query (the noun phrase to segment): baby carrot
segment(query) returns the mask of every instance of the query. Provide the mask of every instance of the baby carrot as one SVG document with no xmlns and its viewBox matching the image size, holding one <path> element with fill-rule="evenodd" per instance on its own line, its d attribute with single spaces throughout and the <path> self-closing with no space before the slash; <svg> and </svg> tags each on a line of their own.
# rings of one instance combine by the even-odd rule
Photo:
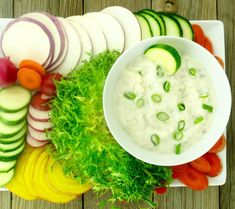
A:
<svg viewBox="0 0 235 209">
<path fill-rule="evenodd" d="M 43 77 L 44 75 L 45 77 L 46 72 L 45 68 L 39 63 L 35 61 L 27 59 L 23 60 L 22 60 L 19 66 L 19 69 L 24 68 L 28 68 L 34 70 Z"/>
<path fill-rule="evenodd" d="M 25 88 L 29 90 L 34 90 L 39 89 L 41 84 L 41 79 L 42 81 L 40 74 L 35 71 L 31 69 L 27 68 L 22 68 L 18 70 L 17 75 L 18 80 L 21 85 Z"/>
</svg>

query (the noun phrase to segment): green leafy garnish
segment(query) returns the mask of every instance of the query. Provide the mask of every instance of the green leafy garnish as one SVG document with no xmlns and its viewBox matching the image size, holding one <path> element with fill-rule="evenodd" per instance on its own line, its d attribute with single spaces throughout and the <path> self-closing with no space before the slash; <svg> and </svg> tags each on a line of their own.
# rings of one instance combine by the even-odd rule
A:
<svg viewBox="0 0 235 209">
<path fill-rule="evenodd" d="M 53 125 L 53 129 L 48 132 L 48 136 L 56 148 L 51 150 L 51 154 L 62 164 L 65 174 L 73 176 L 78 181 L 82 183 L 89 181 L 93 186 L 93 189 L 101 194 L 104 194 L 111 190 L 112 194 L 107 201 L 111 203 L 124 200 L 128 202 L 140 200 L 144 200 L 150 204 L 154 203 L 148 200 L 151 199 L 151 194 L 154 188 L 168 185 L 172 180 L 170 167 L 157 166 L 142 162 L 129 154 L 114 140 L 106 124 L 102 107 L 102 96 L 105 80 L 110 69 L 120 54 L 116 51 L 106 51 L 92 58 L 81 66 L 77 68 L 63 80 L 56 82 L 57 92 L 57 97 L 52 101 L 51 110 L 51 121 Z"/>
</svg>

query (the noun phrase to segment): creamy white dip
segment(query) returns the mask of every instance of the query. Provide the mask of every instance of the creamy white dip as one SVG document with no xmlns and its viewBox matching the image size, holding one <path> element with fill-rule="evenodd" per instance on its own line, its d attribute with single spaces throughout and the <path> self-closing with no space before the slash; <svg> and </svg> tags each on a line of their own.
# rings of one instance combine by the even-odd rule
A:
<svg viewBox="0 0 235 209">
<path fill-rule="evenodd" d="M 115 104 L 116 112 L 118 118 L 123 128 L 130 136 L 133 140 L 141 146 L 148 149 L 155 150 L 160 153 L 176 153 L 177 146 L 180 147 L 180 153 L 199 141 L 207 130 L 210 128 L 215 110 L 215 91 L 211 80 L 205 69 L 197 62 L 186 56 L 182 56 L 182 61 L 180 69 L 174 74 L 170 76 L 166 75 L 161 77 L 157 75 L 156 64 L 149 60 L 145 55 L 141 55 L 130 62 L 122 71 L 118 80 L 114 94 L 113 100 Z M 170 118 L 164 121 L 159 120 L 156 115 L 160 112 L 165 112 Z M 167 80 L 170 84 L 170 89 L 168 93 L 164 90 L 163 85 Z M 161 96 L 161 101 L 154 102 L 152 98 L 153 93 Z M 209 105 L 214 108 L 212 112 L 202 107 L 203 103 Z M 158 135 L 159 139 L 158 144 L 152 142 L 151 137 Z M 185 125 L 183 129 L 179 131 L 178 127 L 179 121 L 183 121 Z M 196 69 L 196 75 L 191 75 L 189 71 L 190 67 Z M 182 103 L 186 110 L 180 111 L 177 107 Z M 129 93 L 134 94 L 135 98 L 128 98 L 125 96 Z M 205 99 L 201 97 L 208 95 Z M 203 120 L 199 122 L 201 117 Z"/>
</svg>

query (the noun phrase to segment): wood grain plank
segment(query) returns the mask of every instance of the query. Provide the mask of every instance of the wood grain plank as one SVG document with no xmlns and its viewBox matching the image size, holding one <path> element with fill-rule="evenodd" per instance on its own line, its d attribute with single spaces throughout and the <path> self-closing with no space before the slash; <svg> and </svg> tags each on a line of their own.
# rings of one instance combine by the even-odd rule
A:
<svg viewBox="0 0 235 209">
<path fill-rule="evenodd" d="M 83 8 L 82 4 L 82 0 L 75 0 L 77 1 L 71 0 L 15 0 L 14 3 L 14 16 L 16 17 L 22 15 L 22 14 L 34 11 L 45 11 L 50 13 L 56 16 L 59 16 L 66 17 L 71 15 L 82 14 L 82 8 Z"/>
<path fill-rule="evenodd" d="M 211 19 L 216 19 L 216 0 L 206 0 L 208 1 L 200 0 L 190 0 L 192 1 L 184 0 L 153 0 L 152 3 L 152 8 L 158 11 L 164 11 L 169 7 L 165 6 L 168 4 L 169 6 L 169 2 L 172 2 L 173 6 L 171 7 L 175 8 L 176 7 L 177 9 L 177 13 L 191 19 L 198 19 L 202 20 Z M 174 5 L 175 3 L 176 5 L 175 7 Z"/>
<path fill-rule="evenodd" d="M 13 195 L 12 200 L 12 207 L 11 209 L 48 209 L 82 209 L 82 199 L 81 197 L 77 197 L 79 198 L 75 200 L 65 204 L 56 204 L 41 200 L 37 200 L 29 201 L 24 200 L 17 196 Z"/>
<path fill-rule="evenodd" d="M 13 0 L 0 0 L 0 17 L 6 18 L 13 17 Z"/>
<path fill-rule="evenodd" d="M 0 205 L 1 209 L 11 209 L 11 193 L 6 191 L 2 192 L 0 192 Z"/>
<path fill-rule="evenodd" d="M 181 209 L 185 208 L 200 209 L 219 209 L 219 187 L 211 187 L 205 191 L 201 192 L 194 192 L 189 189 L 185 188 L 170 188 L 168 193 L 163 196 L 155 196 L 155 199 L 159 204 L 158 208 L 161 209 L 176 209 L 174 208 Z M 202 0 L 194 0 L 190 1 L 186 0 L 169 0 L 174 4 L 171 8 L 177 8 L 177 13 L 186 17 L 190 19 L 198 20 L 207 19 L 216 19 L 217 16 L 216 11 L 216 0 L 210 0 L 206 1 Z M 160 0 L 153 0 L 152 8 L 159 11 L 166 11 L 166 7 L 165 4 L 170 1 Z M 188 9 L 192 7 L 194 9 Z M 207 200 L 210 199 L 210 201 Z"/>
<path fill-rule="evenodd" d="M 235 98 L 235 78 L 234 67 L 235 63 L 234 56 L 235 50 L 234 52 L 235 46 L 235 25 L 234 27 L 235 19 L 235 1 L 225 0 L 218 0 L 218 19 L 224 21 L 225 35 L 226 57 L 226 72 L 228 76 L 230 83 L 232 91 L 232 95 L 233 101 Z M 233 104 L 232 108 L 230 120 L 227 133 L 227 178 L 226 184 L 220 188 L 220 209 L 231 209 L 235 208 L 235 168 L 234 164 L 235 160 L 235 143 L 234 139 L 235 133 L 235 107 Z"/>
<path fill-rule="evenodd" d="M 106 7 L 116 5 L 125 7 L 131 10 L 132 11 L 137 11 L 144 8 L 151 8 L 151 1 L 149 0 L 133 0 L 129 1 L 123 0 L 88 0 L 84 1 L 84 11 L 87 12 L 98 11 Z"/>
</svg>

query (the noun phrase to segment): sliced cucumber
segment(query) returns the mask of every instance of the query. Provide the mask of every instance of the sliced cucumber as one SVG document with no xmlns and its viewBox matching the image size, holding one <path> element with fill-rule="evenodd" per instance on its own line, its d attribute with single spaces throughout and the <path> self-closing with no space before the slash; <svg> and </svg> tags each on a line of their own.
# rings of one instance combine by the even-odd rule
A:
<svg viewBox="0 0 235 209">
<path fill-rule="evenodd" d="M 18 148 L 12 151 L 8 152 L 1 152 L 0 150 L 0 161 L 7 162 L 11 161 L 16 160 L 21 153 L 24 149 L 25 145 L 25 142 L 23 142 Z"/>
<path fill-rule="evenodd" d="M 153 10 L 149 9 L 144 9 L 142 10 L 141 11 L 141 12 L 146 13 L 151 15 L 159 22 L 161 29 L 161 35 L 166 35 L 166 30 L 165 23 L 162 17 L 160 16 L 162 15 L 160 15 Z"/>
<path fill-rule="evenodd" d="M 0 138 L 0 143 L 3 144 L 10 144 L 15 142 L 19 140 L 26 135 L 27 130 L 27 126 L 24 126 L 21 130 L 14 135 L 14 136 L 6 138 Z"/>
<path fill-rule="evenodd" d="M 139 14 L 147 19 L 148 22 L 151 28 L 152 34 L 152 36 L 160 36 L 161 34 L 161 28 L 159 23 L 157 19 L 156 19 L 151 15 L 147 13 L 141 12 L 137 13 Z"/>
<path fill-rule="evenodd" d="M 0 161 L 0 173 L 5 173 L 12 169 L 15 165 L 16 164 L 16 160 L 14 160 L 12 161 L 6 162 Z"/>
<path fill-rule="evenodd" d="M 141 31 L 142 40 L 149 38 L 153 36 L 153 33 L 152 33 L 150 25 L 146 18 L 142 16 L 141 15 L 136 13 L 135 16 L 137 19 L 140 25 Z"/>
<path fill-rule="evenodd" d="M 181 36 L 187 39 L 192 40 L 194 39 L 194 33 L 192 27 L 192 26 L 189 21 L 185 18 L 179 15 L 173 14 L 171 14 L 173 17 L 177 19 L 180 24 L 183 31 L 183 36 Z"/>
<path fill-rule="evenodd" d="M 164 13 L 160 12 L 162 13 L 159 13 L 163 19 L 165 23 L 166 29 L 166 35 L 173 36 L 175 36 L 182 37 L 183 33 L 183 31 L 180 24 L 177 19 L 172 16 L 168 14 Z"/>
<path fill-rule="evenodd" d="M 20 123 L 24 120 L 25 120 L 27 114 L 28 108 L 27 107 L 23 108 L 24 109 L 18 111 L 18 112 L 13 113 L 9 113 L 0 111 L 0 121 L 5 124 L 8 125 L 16 125 Z"/>
<path fill-rule="evenodd" d="M 24 120 L 24 121 L 17 125 L 7 125 L 3 123 L 0 120 L 0 138 L 4 138 L 11 137 L 18 133 L 25 125 L 26 124 L 26 120 Z"/>
<path fill-rule="evenodd" d="M 16 149 L 25 141 L 25 137 L 23 136 L 22 138 L 17 141 L 10 144 L 1 144 L 0 142 L 0 151 L 3 152 L 8 152 L 12 151 Z"/>
<path fill-rule="evenodd" d="M 0 92 L 0 110 L 6 112 L 17 112 L 25 107 L 29 104 L 31 98 L 31 94 L 30 91 L 27 90 L 20 86 L 15 85 L 2 89 Z"/>
<path fill-rule="evenodd" d="M 9 182 L 10 182 L 14 175 L 14 169 L 11 169 L 11 170 L 5 173 L 0 173 L 0 187 L 4 186 L 5 185 Z"/>
<path fill-rule="evenodd" d="M 146 56 L 155 63 L 156 63 L 157 66 L 161 66 L 166 72 L 168 75 L 172 75 L 173 74 L 178 70 L 181 65 L 181 57 L 177 50 L 173 47 L 165 44 L 155 44 L 150 47 L 144 52 L 145 56 Z"/>
</svg>

